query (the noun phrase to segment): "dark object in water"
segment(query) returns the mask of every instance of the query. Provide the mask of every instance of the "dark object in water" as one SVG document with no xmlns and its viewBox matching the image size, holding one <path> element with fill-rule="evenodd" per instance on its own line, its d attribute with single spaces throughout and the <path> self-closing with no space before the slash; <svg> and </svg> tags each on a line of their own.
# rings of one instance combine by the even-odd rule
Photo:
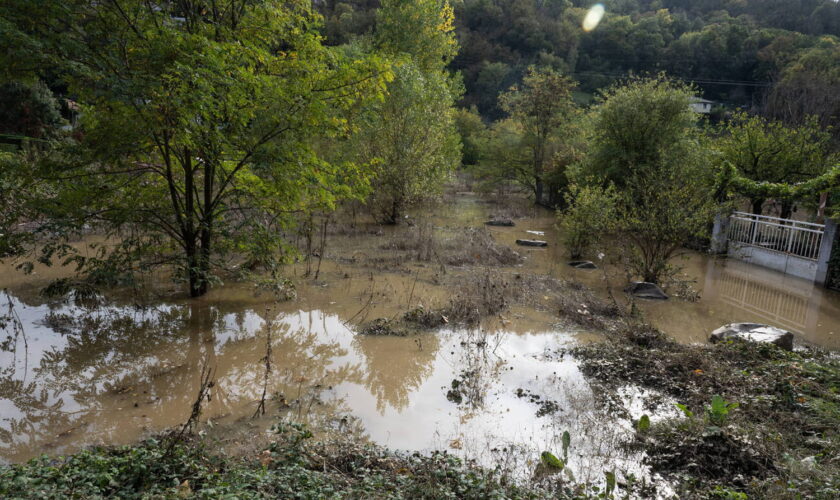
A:
<svg viewBox="0 0 840 500">
<path fill-rule="evenodd" d="M 665 300 L 669 298 L 656 284 L 647 282 L 633 282 L 625 288 L 625 292 L 631 294 L 636 297 L 657 300 Z"/>
<path fill-rule="evenodd" d="M 512 227 L 516 225 L 512 220 L 508 219 L 493 219 L 484 223 L 489 226 L 495 226 Z"/>
<path fill-rule="evenodd" d="M 537 240 L 517 239 L 516 242 L 517 245 L 525 246 L 540 247 L 547 247 L 547 241 Z"/>
<path fill-rule="evenodd" d="M 597 266 L 593 262 L 589 261 L 571 261 L 567 264 L 570 266 L 579 269 L 597 269 Z"/>
</svg>

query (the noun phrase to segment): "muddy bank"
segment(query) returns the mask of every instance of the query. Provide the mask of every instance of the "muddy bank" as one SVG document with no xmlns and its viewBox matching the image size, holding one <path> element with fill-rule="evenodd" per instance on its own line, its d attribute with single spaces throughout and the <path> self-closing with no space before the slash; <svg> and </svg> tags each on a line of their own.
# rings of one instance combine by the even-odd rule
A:
<svg viewBox="0 0 840 500">
<path fill-rule="evenodd" d="M 727 341 L 712 345 L 681 345 L 643 324 L 629 324 L 606 342 L 573 348 L 568 352 L 579 360 L 582 372 L 602 388 L 601 393 L 609 394 L 628 383 L 647 388 L 676 402 L 681 413 L 676 417 L 645 425 L 636 424 L 637 437 L 629 446 L 643 451 L 651 471 L 669 479 L 679 497 L 708 497 L 725 492 L 759 498 L 834 498 L 840 491 L 840 458 L 838 454 L 840 413 L 840 358 L 828 351 L 812 348 L 788 352 L 772 344 L 758 344 L 740 341 Z M 658 396 L 647 401 L 651 410 L 656 411 L 664 402 Z"/>
</svg>

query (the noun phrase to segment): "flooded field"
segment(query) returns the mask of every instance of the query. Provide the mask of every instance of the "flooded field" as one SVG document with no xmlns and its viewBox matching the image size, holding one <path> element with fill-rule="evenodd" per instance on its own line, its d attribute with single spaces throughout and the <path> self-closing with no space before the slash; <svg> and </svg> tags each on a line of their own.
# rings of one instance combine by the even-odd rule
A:
<svg viewBox="0 0 840 500">
<path fill-rule="evenodd" d="M 249 283 L 231 282 L 196 300 L 163 293 L 159 299 L 138 301 L 129 292 L 96 307 L 44 299 L 37 291 L 61 270 L 39 269 L 35 276 L 23 277 L 9 265 L 0 271 L 0 307 L 20 319 L 21 330 L 6 324 L 0 354 L 0 460 L 16 463 L 43 453 L 60 455 L 94 443 L 125 443 L 185 422 L 199 388 L 202 367 L 214 368 L 215 387 L 202 417 L 221 427 L 242 423 L 259 434 L 280 416 L 309 422 L 320 428 L 358 436 L 394 449 L 427 452 L 441 448 L 487 465 L 525 472 L 533 469 L 542 451 L 563 454 L 562 435 L 569 432 L 568 465 L 579 481 L 600 478 L 607 467 L 640 477 L 647 476 L 639 455 L 623 446 L 635 420 L 647 413 L 654 419 L 673 414 L 673 404 L 647 408 L 641 390 L 629 386 L 606 404 L 564 349 L 601 339 L 601 331 L 561 321 L 554 297 L 542 292 L 470 327 L 446 325 L 439 329 L 401 337 L 358 335 L 361 326 L 376 318 L 394 318 L 422 305 L 427 311 L 446 304 L 456 292 L 475 286 L 466 267 L 451 263 L 471 259 L 469 251 L 447 263 L 440 253 L 450 239 L 478 227 L 499 208 L 471 194 L 461 194 L 413 226 L 386 228 L 368 224 L 359 229 L 333 232 L 317 279 L 303 277 L 303 263 L 287 268 L 297 285 L 297 298 L 285 302 Z M 704 342 L 711 330 L 727 322 L 759 321 L 795 331 L 798 341 L 839 349 L 840 299 L 837 295 L 798 280 L 736 262 L 689 254 L 683 264 L 701 299 L 639 304 L 648 320 L 681 342 Z M 514 248 L 514 239 L 531 236 L 549 240 L 549 249 L 515 249 L 525 259 L 518 265 L 497 266 L 495 271 L 511 282 L 532 275 L 583 283 L 605 298 L 609 286 L 622 302 L 620 274 L 615 269 L 584 271 L 567 267 L 550 212 L 520 206 L 516 227 L 489 228 L 493 241 Z M 441 243 L 425 258 L 423 245 L 410 242 L 425 230 L 442 234 Z M 269 396 L 267 416 L 251 421 L 264 389 Z M 266 378 L 266 352 L 271 364 Z"/>
</svg>

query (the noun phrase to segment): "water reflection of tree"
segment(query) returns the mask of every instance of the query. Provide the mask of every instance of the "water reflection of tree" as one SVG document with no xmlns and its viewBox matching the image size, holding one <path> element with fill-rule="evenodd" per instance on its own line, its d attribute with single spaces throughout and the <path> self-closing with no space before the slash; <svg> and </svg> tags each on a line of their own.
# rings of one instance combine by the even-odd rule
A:
<svg viewBox="0 0 840 500">
<path fill-rule="evenodd" d="M 28 447 L 48 445 L 64 433 L 72 433 L 84 427 L 91 427 L 99 436 L 117 435 L 126 422 L 117 416 L 106 416 L 101 412 L 108 410 L 115 394 L 128 390 L 161 366 L 185 364 L 185 355 L 194 339 L 183 333 L 191 315 L 189 308 L 175 307 L 154 311 L 112 306 L 89 310 L 73 307 L 53 307 L 45 326 L 60 324 L 59 332 L 39 332 L 40 336 L 61 335 L 61 342 L 55 342 L 46 351 L 38 353 L 39 361 L 27 374 L 4 371 L 0 376 L 0 398 L 7 400 L 14 409 L 15 417 L 3 417 L 0 439 L 10 456 L 26 455 Z M 169 397 L 178 391 L 167 390 L 174 385 L 184 385 L 190 370 L 181 370 L 179 380 L 168 378 L 167 388 L 151 385 L 143 397 Z"/>
<path fill-rule="evenodd" d="M 226 399 L 239 405 L 257 401 L 261 396 L 264 374 L 265 336 L 269 334 L 269 321 L 271 325 L 272 349 L 272 372 L 269 379 L 268 393 L 278 395 L 290 402 L 305 404 L 316 401 L 322 389 L 345 382 L 362 384 L 363 377 L 358 363 L 335 364 L 333 360 L 346 356 L 348 351 L 327 334 L 325 322 L 317 323 L 315 319 L 324 317 L 322 312 L 312 311 L 308 321 L 298 327 L 293 327 L 282 314 L 267 312 L 258 313 L 263 323 L 256 337 L 246 342 L 238 342 L 225 357 L 219 360 L 218 384 Z"/>
<path fill-rule="evenodd" d="M 11 369 L 0 370 L 0 400 L 7 399 L 9 412 L 0 417 L 0 451 L 10 459 L 19 460 L 40 452 L 64 452 L 64 448 L 50 448 L 54 445 L 77 446 L 92 440 L 111 442 L 139 433 L 142 426 L 151 423 L 152 430 L 179 424 L 187 415 L 198 390 L 201 366 L 215 367 L 216 385 L 212 402 L 205 408 L 205 417 L 230 413 L 233 407 L 254 401 L 261 390 L 264 370 L 265 337 L 261 336 L 258 314 L 237 303 L 214 303 L 192 301 L 188 304 L 162 305 L 153 309 L 111 306 L 88 310 L 68 306 L 52 308 L 52 317 L 43 322 L 52 332 L 39 334 L 60 336 L 61 340 L 41 354 L 37 366 L 30 366 L 28 379 Z M 279 367 L 272 380 L 271 391 L 294 395 L 293 390 L 349 381 L 361 383 L 362 379 L 358 365 L 331 366 L 331 359 L 347 354 L 337 343 L 321 336 L 317 329 L 291 329 L 280 321 L 274 335 L 274 366 Z"/>
<path fill-rule="evenodd" d="M 359 335 L 354 340 L 354 348 L 365 357 L 367 374 L 364 384 L 377 399 L 377 408 L 382 414 L 389 405 L 398 411 L 407 407 L 410 393 L 418 388 L 433 370 L 433 363 L 440 345 L 437 335 L 425 335 L 413 337 L 388 337 Z"/>
</svg>

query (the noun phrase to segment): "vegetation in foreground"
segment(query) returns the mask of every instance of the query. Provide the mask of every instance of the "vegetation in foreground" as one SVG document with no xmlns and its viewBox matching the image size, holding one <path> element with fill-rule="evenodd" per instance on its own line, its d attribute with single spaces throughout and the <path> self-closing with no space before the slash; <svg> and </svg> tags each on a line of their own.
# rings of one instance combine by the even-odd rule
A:
<svg viewBox="0 0 840 500">
<path fill-rule="evenodd" d="M 673 481 L 679 498 L 837 498 L 840 489 L 840 358 L 816 348 L 789 352 L 772 345 L 732 342 L 713 345 L 682 345 L 649 328 L 636 327 L 625 330 L 607 342 L 577 348 L 572 353 L 581 361 L 583 373 L 604 386 L 603 394 L 615 394 L 610 389 L 631 383 L 676 400 L 680 416 L 651 424 L 648 418 L 642 417 L 637 425 L 637 441 L 632 445 L 644 448 L 651 470 Z"/>
<path fill-rule="evenodd" d="M 237 458 L 215 454 L 202 442 L 195 440 L 172 442 L 166 438 L 150 439 L 136 445 L 116 448 L 93 448 L 63 459 L 53 460 L 43 457 L 21 465 L 0 469 L 0 496 L 7 498 L 293 498 L 307 499 L 336 498 L 453 498 L 476 499 L 501 498 L 542 498 L 558 495 L 571 497 L 575 493 L 521 488 L 507 481 L 503 475 L 475 467 L 447 454 L 419 455 L 398 455 L 375 447 L 346 444 L 332 447 L 308 442 L 311 435 L 305 428 L 292 424 L 282 424 L 276 427 L 277 439 L 263 452 L 252 458 Z"/>
</svg>

